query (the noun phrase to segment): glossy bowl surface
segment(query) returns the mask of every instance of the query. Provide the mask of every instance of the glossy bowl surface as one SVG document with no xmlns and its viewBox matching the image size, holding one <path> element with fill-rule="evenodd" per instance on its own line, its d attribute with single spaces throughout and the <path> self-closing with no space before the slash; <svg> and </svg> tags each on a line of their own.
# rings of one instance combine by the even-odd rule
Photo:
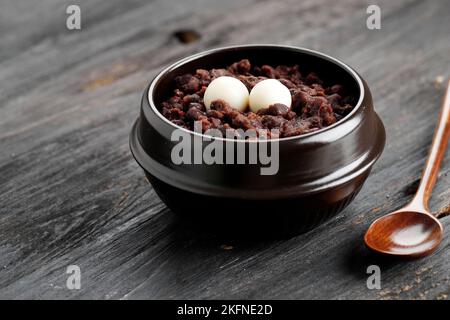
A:
<svg viewBox="0 0 450 320">
<path fill-rule="evenodd" d="M 381 154 L 385 143 L 385 131 L 381 121 L 375 112 L 369 88 L 363 79 L 350 67 L 338 60 L 324 54 L 306 49 L 286 46 L 268 45 L 249 45 L 214 49 L 182 59 L 159 73 L 146 90 L 142 99 L 140 116 L 134 125 L 130 137 L 130 148 L 136 160 L 144 170 L 155 191 L 170 209 L 198 225 L 231 234 L 293 234 L 309 230 L 338 213 L 356 196 L 375 162 Z M 277 139 L 279 162 L 277 174 L 271 175 L 261 175 L 261 164 L 174 164 L 171 157 L 172 148 L 179 142 L 170 140 L 174 131 L 183 131 L 191 140 L 192 145 L 203 150 L 212 141 L 203 141 L 203 135 L 176 126 L 160 114 L 158 107 L 173 90 L 175 77 L 182 74 L 195 72 L 198 68 L 208 69 L 224 67 L 243 58 L 249 58 L 253 65 L 272 64 L 299 65 L 302 73 L 314 71 L 327 83 L 341 83 L 359 98 L 357 104 L 350 114 L 335 124 L 312 133 L 294 137 Z M 268 143 L 259 141 L 238 141 L 214 137 L 224 145 L 222 152 L 227 153 L 225 143 L 242 144 L 247 154 L 253 144 Z"/>
</svg>

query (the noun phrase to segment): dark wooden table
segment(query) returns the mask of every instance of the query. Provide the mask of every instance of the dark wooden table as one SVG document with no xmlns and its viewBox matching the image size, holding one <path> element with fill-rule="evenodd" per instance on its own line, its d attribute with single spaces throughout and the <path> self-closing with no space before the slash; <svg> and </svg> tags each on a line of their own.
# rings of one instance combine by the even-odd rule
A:
<svg viewBox="0 0 450 320">
<path fill-rule="evenodd" d="M 417 186 L 435 125 L 444 87 L 442 81 L 450 75 L 450 1 L 400 1 L 378 0 L 382 15 L 381 30 L 367 30 L 366 23 L 368 2 L 352 0 L 339 2 L 311 0 L 258 1 L 254 0 L 210 1 L 135 0 L 131 1 L 77 1 L 81 8 L 82 30 L 70 31 L 65 28 L 66 8 L 72 1 L 46 0 L 41 2 L 5 0 L 0 6 L 0 298 L 84 298 L 107 299 L 168 298 L 409 299 L 448 299 L 450 294 L 450 217 L 441 219 L 447 233 L 443 243 L 434 254 L 421 260 L 406 262 L 380 258 L 367 251 L 362 242 L 363 235 L 372 220 L 407 203 Z M 319 50 L 340 58 L 355 68 L 368 82 L 372 90 L 376 109 L 386 125 L 388 139 L 386 149 L 356 200 L 337 218 L 306 234 L 283 240 L 226 243 L 213 235 L 197 233 L 185 228 L 155 195 L 129 151 L 128 136 L 132 124 L 138 115 L 139 103 L 145 86 L 162 67 L 184 56 L 212 47 L 246 43 L 275 43 L 301 46 Z M 449 204 L 450 158 L 447 154 L 432 201 L 432 208 L 437 212 Z M 366 268 L 373 263 L 381 267 L 381 290 L 368 290 Z M 81 270 L 81 290 L 68 290 L 66 267 L 77 264 Z M 201 39 L 187 43 L 180 42 L 172 33 L 184 29 L 197 30 Z"/>
</svg>

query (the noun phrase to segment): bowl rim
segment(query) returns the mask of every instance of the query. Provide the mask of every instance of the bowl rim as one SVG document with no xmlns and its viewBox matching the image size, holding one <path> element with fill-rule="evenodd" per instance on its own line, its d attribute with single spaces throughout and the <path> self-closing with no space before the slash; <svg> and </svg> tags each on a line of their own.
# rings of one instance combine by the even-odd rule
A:
<svg viewBox="0 0 450 320">
<path fill-rule="evenodd" d="M 167 124 L 174 128 L 199 137 L 215 140 L 238 143 L 260 143 L 266 141 L 273 142 L 277 142 L 295 140 L 303 140 L 323 133 L 339 126 L 351 119 L 358 111 L 361 107 L 366 93 L 364 87 L 363 81 L 356 71 L 348 65 L 340 60 L 329 55 L 321 52 L 302 47 L 274 44 L 248 44 L 244 45 L 235 45 L 220 47 L 202 51 L 188 56 L 173 63 L 158 73 L 153 79 L 144 94 L 150 107 L 159 119 L 163 120 Z M 297 51 L 315 56 L 326 60 L 337 65 L 350 74 L 358 85 L 360 94 L 357 102 L 351 112 L 341 119 L 331 125 L 312 132 L 295 136 L 270 139 L 235 139 L 220 137 L 216 137 L 207 135 L 187 129 L 175 124 L 168 119 L 164 117 L 155 104 L 152 95 L 159 81 L 168 73 L 185 64 L 194 60 L 211 54 L 249 48 L 259 48 L 257 47 Z"/>
</svg>

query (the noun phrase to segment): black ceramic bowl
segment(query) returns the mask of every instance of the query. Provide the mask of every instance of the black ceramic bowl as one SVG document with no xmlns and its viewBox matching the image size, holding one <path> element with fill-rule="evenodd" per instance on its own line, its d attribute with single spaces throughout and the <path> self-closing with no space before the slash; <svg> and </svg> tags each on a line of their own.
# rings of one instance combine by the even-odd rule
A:
<svg viewBox="0 0 450 320">
<path fill-rule="evenodd" d="M 288 235 L 303 232 L 313 228 L 343 210 L 360 190 L 374 163 L 382 152 L 385 142 L 385 131 L 382 123 L 374 110 L 371 94 L 367 85 L 353 69 L 340 61 L 324 54 L 301 48 L 272 45 L 249 45 L 214 49 L 191 56 L 177 62 L 159 73 L 145 91 L 142 101 L 140 116 L 132 128 L 130 139 L 131 150 L 136 160 L 143 169 L 157 194 L 172 211 L 204 228 L 232 235 Z M 279 169 L 276 175 L 261 175 L 261 165 L 255 164 L 173 164 L 171 157 L 172 148 L 179 142 L 170 140 L 174 130 L 181 130 L 193 140 L 199 141 L 202 149 L 211 142 L 200 141 L 203 135 L 182 129 L 163 117 L 158 110 L 161 104 L 173 91 L 175 76 L 194 72 L 198 68 L 207 69 L 224 67 L 245 58 L 249 58 L 253 65 L 290 65 L 299 64 L 302 72 L 315 71 L 326 83 L 343 85 L 359 99 L 352 112 L 335 124 L 312 133 L 294 137 L 277 139 L 279 150 Z M 264 142 L 216 138 L 224 143 L 243 144 L 247 151 L 251 144 Z"/>
</svg>

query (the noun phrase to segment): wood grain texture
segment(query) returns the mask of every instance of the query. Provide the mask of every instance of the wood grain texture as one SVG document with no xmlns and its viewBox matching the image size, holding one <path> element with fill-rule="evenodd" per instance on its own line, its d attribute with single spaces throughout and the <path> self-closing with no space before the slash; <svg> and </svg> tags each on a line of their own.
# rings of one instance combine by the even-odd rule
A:
<svg viewBox="0 0 450 320">
<path fill-rule="evenodd" d="M 450 217 L 441 220 L 447 232 L 439 249 L 430 257 L 406 263 L 373 256 L 363 245 L 363 235 L 372 220 L 404 205 L 410 200 L 417 187 L 435 126 L 444 87 L 441 79 L 450 76 L 450 1 L 376 1 L 382 11 L 382 29 L 371 31 L 365 28 L 367 2 L 354 0 L 341 1 L 293 0 L 271 1 L 243 0 L 222 1 L 188 0 L 78 1 L 82 12 L 82 31 L 70 31 L 65 28 L 65 9 L 72 1 L 42 0 L 38 5 L 30 1 L 4 0 L 0 8 L 0 298 L 64 299 L 69 298 L 122 299 L 199 298 L 448 299 L 450 294 Z M 145 179 L 142 171 L 132 158 L 128 146 L 129 130 L 138 113 L 140 99 L 145 85 L 164 66 L 186 55 L 217 46 L 246 43 L 277 43 L 308 47 L 336 56 L 354 67 L 368 82 L 373 94 L 375 106 L 387 129 L 387 147 L 359 196 L 339 217 L 309 233 L 285 240 L 226 243 L 213 235 L 193 232 L 180 223 L 156 196 Z M 430 207 L 437 211 L 449 204 L 450 157 L 446 154 Z M 82 290 L 67 290 L 65 268 L 72 264 L 80 265 L 82 275 Z M 378 263 L 382 272 L 382 290 L 368 290 L 366 286 L 366 267 Z M 188 44 L 179 42 L 173 33 L 183 29 L 196 30 L 202 37 Z"/>
</svg>

